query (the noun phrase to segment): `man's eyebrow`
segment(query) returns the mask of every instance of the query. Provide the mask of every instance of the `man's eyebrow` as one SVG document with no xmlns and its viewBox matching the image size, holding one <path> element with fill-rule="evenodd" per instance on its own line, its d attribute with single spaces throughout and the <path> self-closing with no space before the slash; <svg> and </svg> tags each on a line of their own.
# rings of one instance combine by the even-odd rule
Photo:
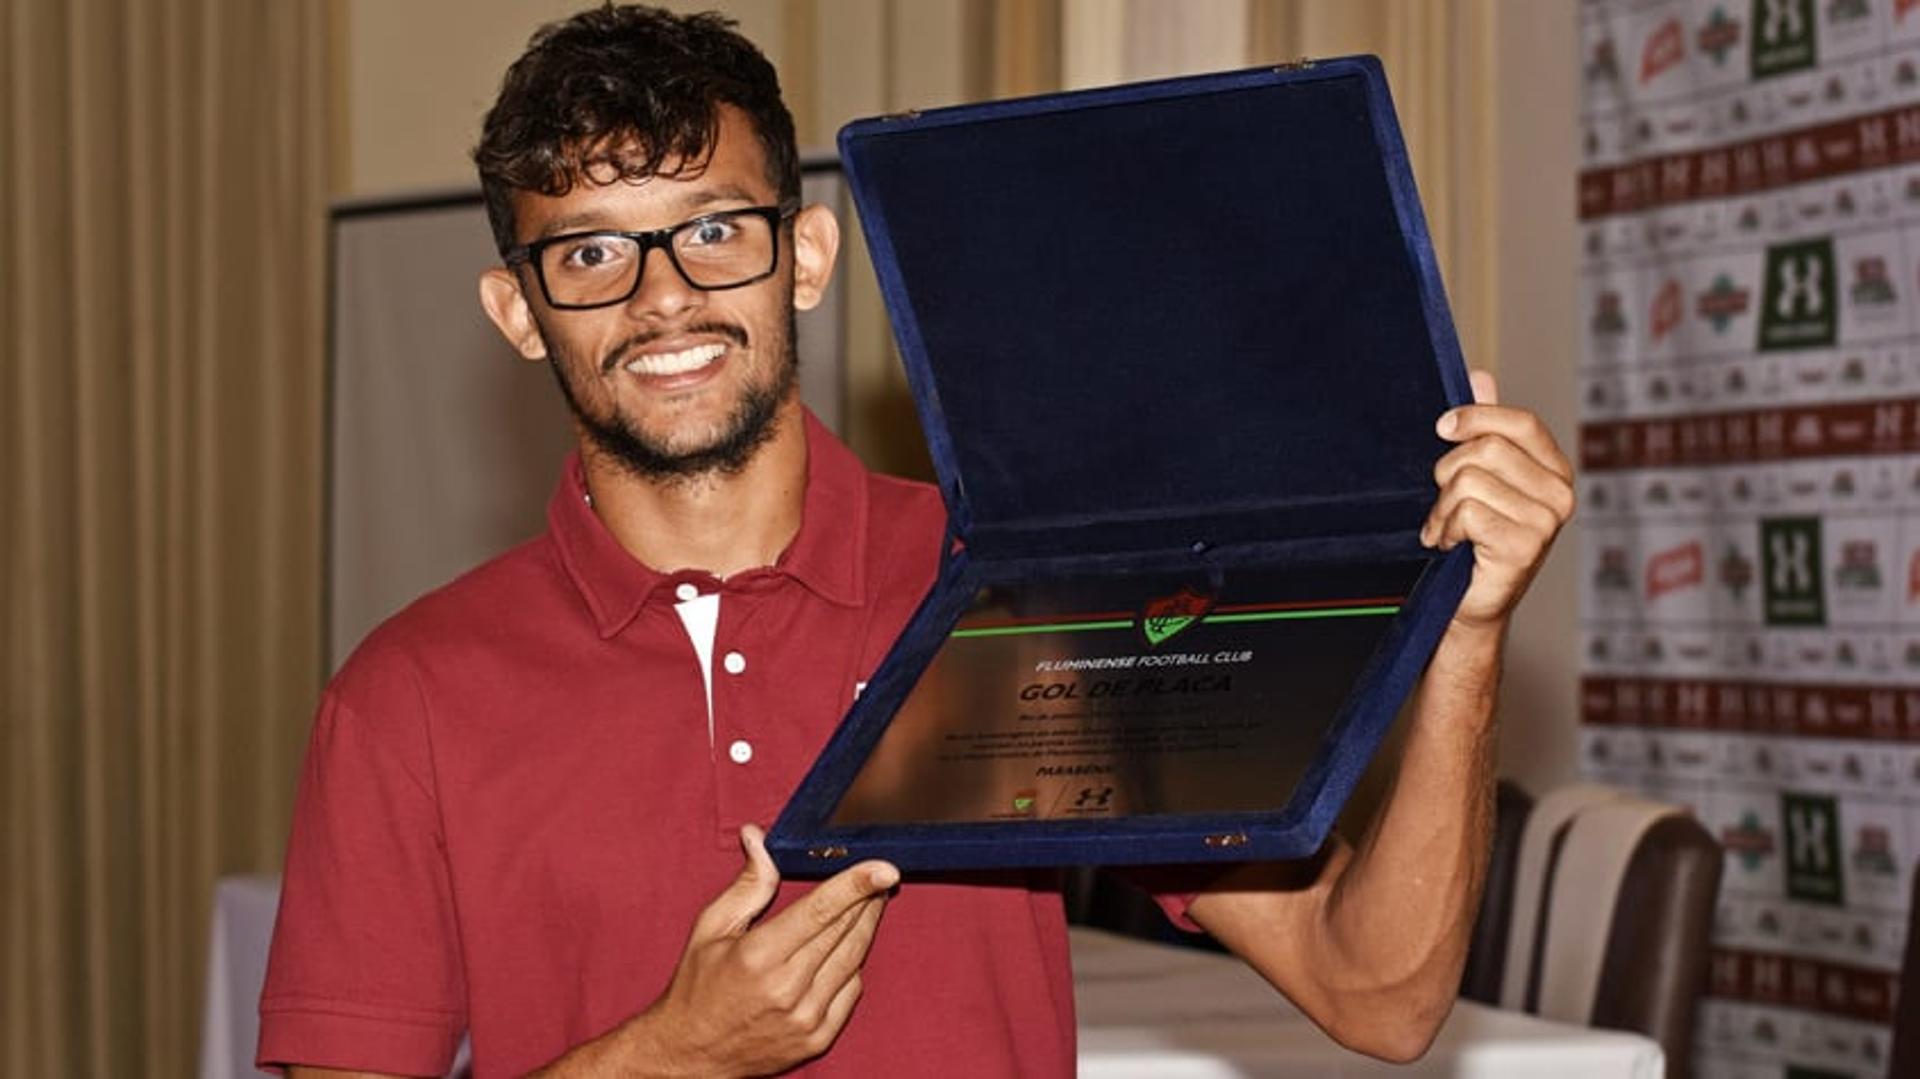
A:
<svg viewBox="0 0 1920 1079">
<path fill-rule="evenodd" d="M 543 224 L 531 241 L 536 242 L 564 233 L 614 227 L 600 211 L 589 210 L 561 216 L 550 220 Z"/>
<path fill-rule="evenodd" d="M 680 203 L 687 212 L 697 211 L 718 202 L 741 202 L 751 204 L 757 203 L 759 199 L 755 194 L 744 187 L 736 184 L 725 184 L 720 186 L 692 192 Z"/>
<path fill-rule="evenodd" d="M 759 197 L 743 186 L 735 184 L 726 184 L 690 192 L 675 203 L 682 217 L 674 225 L 695 217 L 715 204 L 731 202 L 757 205 Z M 536 242 L 564 233 L 605 229 L 623 229 L 622 224 L 612 220 L 606 212 L 596 208 L 559 216 L 544 223 L 530 242 Z"/>
</svg>

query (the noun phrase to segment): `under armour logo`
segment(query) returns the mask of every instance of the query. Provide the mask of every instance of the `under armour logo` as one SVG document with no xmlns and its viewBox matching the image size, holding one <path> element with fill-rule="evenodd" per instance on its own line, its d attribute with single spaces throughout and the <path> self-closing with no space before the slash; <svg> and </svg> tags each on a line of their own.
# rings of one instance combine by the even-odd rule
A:
<svg viewBox="0 0 1920 1079">
<path fill-rule="evenodd" d="M 1824 872 L 1829 867 L 1829 856 L 1825 838 L 1827 820 L 1824 812 L 1808 806 L 1795 806 L 1788 812 L 1788 823 L 1792 849 L 1791 862 L 1807 871 Z"/>
<path fill-rule="evenodd" d="M 1769 43 L 1779 42 L 1783 37 L 1798 38 L 1805 33 L 1803 14 L 1799 0 L 1764 0 L 1765 10 L 1759 36 Z"/>
<path fill-rule="evenodd" d="M 1808 532 L 1775 532 L 1769 537 L 1772 586 L 1778 592 L 1806 592 L 1813 588 L 1813 575 L 1810 563 L 1811 545 Z"/>
<path fill-rule="evenodd" d="M 1817 317 L 1823 313 L 1825 302 L 1823 290 L 1825 267 L 1823 260 L 1809 255 L 1783 261 L 1779 268 L 1780 289 L 1775 306 L 1775 314 L 1781 318 L 1795 317 L 1806 318 Z"/>
<path fill-rule="evenodd" d="M 1099 808 L 1107 808 L 1114 792 L 1114 787 L 1109 786 L 1097 789 L 1090 787 L 1082 788 L 1075 800 L 1074 805 L 1076 809 Z"/>
</svg>

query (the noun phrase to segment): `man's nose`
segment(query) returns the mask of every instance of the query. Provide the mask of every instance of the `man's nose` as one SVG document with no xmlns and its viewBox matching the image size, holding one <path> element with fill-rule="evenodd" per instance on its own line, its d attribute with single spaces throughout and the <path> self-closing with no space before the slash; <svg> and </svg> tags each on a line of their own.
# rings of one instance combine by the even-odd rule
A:
<svg viewBox="0 0 1920 1079">
<path fill-rule="evenodd" d="M 627 302 L 628 315 L 637 319 L 669 319 L 690 308 L 696 308 L 704 304 L 705 291 L 691 285 L 681 273 L 664 246 L 656 246 L 643 253 L 638 286 Z"/>
</svg>

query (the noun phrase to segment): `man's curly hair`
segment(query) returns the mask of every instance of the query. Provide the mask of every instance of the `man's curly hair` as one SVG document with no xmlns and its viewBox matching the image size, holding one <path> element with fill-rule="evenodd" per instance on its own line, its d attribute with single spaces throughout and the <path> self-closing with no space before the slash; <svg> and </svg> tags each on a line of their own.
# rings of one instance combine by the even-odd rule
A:
<svg viewBox="0 0 1920 1079">
<path fill-rule="evenodd" d="M 507 72 L 474 152 L 492 230 L 502 255 L 517 244 L 513 194 L 520 189 L 560 197 L 579 182 L 639 181 L 660 174 L 671 160 L 669 175 L 697 174 L 709 160 L 718 135 L 719 105 L 734 105 L 750 118 L 766 157 L 768 178 L 783 200 L 800 196 L 799 161 L 792 118 L 782 99 L 775 70 L 754 45 L 736 31 L 734 21 L 713 12 L 683 16 L 657 8 L 608 4 L 541 27 Z"/>
</svg>

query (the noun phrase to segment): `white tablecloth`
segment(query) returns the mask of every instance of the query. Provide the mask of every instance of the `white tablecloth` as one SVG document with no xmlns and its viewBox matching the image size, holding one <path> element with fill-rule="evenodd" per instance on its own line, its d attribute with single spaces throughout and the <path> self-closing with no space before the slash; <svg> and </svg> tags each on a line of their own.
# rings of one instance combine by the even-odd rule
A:
<svg viewBox="0 0 1920 1079">
<path fill-rule="evenodd" d="M 1347 1052 L 1334 1044 L 1244 965 L 1229 957 L 1075 928 L 1072 933 L 1081 1075 L 1093 1079 L 1218 1079 L 1265 1076 L 1445 1075 L 1467 1079 L 1660 1079 L 1664 1060 L 1657 1044 L 1643 1036 L 1575 1027 L 1461 1001 L 1424 1060 L 1401 1068 Z M 236 877 L 220 881 L 215 897 L 201 1060 L 201 1079 L 224 1079 L 252 1075 L 258 1001 L 278 898 L 276 878 Z"/>
<path fill-rule="evenodd" d="M 1077 928 L 1072 931 L 1080 1075 L 1092 1079 L 1219 1079 L 1273 1076 L 1446 1076 L 1474 1079 L 1657 1079 L 1664 1074 L 1664 1056 L 1657 1042 L 1637 1034 L 1587 1029 L 1460 1000 L 1427 1055 L 1411 1066 L 1397 1066 L 1352 1053 L 1332 1042 L 1243 963 L 1230 957 Z"/>
<path fill-rule="evenodd" d="M 278 877 L 239 876 L 222 879 L 216 887 L 209 948 L 209 959 L 200 1060 L 201 1079 L 228 1079 L 259 1074 L 251 1067 L 258 1033 L 258 1005 L 278 900 Z"/>
</svg>

